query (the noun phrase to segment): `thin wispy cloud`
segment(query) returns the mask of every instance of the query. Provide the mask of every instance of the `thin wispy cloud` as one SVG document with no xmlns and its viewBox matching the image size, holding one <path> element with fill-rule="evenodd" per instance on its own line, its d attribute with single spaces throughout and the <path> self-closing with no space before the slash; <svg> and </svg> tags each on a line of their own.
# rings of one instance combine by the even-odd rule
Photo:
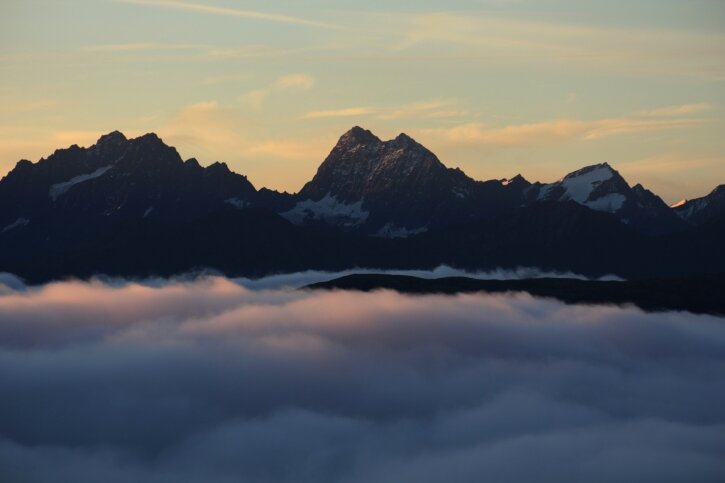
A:
<svg viewBox="0 0 725 483">
<path fill-rule="evenodd" d="M 78 52 L 61 55 L 53 53 L 33 53 L 0 55 L 0 61 L 11 62 L 25 62 L 32 60 L 73 62 L 79 60 L 88 61 L 88 54 L 119 54 L 118 61 L 128 60 L 133 61 L 141 59 L 172 63 L 183 62 L 221 62 L 239 59 L 265 59 L 296 56 L 329 49 L 313 48 L 284 48 L 261 44 L 252 43 L 245 45 L 234 45 L 195 43 L 182 43 L 138 42 L 125 43 L 94 44 L 81 47 Z M 130 54 L 125 57 L 120 54 Z"/>
<path fill-rule="evenodd" d="M 669 154 L 628 161 L 619 162 L 618 167 L 622 172 L 631 173 L 636 176 L 643 173 L 660 175 L 669 173 L 690 174 L 700 169 L 713 166 L 725 166 L 725 156 L 718 157 L 702 158 L 687 156 L 680 153 L 669 153 Z"/>
<path fill-rule="evenodd" d="M 206 86 L 225 84 L 243 81 L 247 80 L 251 77 L 249 73 L 234 73 L 236 74 L 218 75 L 212 75 L 202 78 L 199 82 L 200 85 L 208 85 Z"/>
<path fill-rule="evenodd" d="M 293 55 L 298 55 L 309 50 L 304 48 L 278 48 L 266 45 L 243 45 L 232 47 L 213 47 L 207 50 L 204 54 L 207 59 L 217 60 L 257 58 L 262 58 L 279 57 Z"/>
<path fill-rule="evenodd" d="M 326 110 L 312 111 L 303 115 L 301 119 L 316 119 L 371 116 L 377 119 L 384 120 L 392 120 L 413 118 L 416 119 L 433 119 L 458 118 L 468 115 L 467 111 L 455 107 L 459 103 L 455 100 L 431 100 L 411 103 L 399 106 L 385 107 L 370 107 L 360 106 Z"/>
<path fill-rule="evenodd" d="M 302 116 L 303 119 L 316 119 L 331 118 L 354 117 L 366 116 L 372 114 L 375 110 L 365 107 L 349 107 L 351 108 L 346 108 L 326 110 L 312 111 L 307 113 Z"/>
<path fill-rule="evenodd" d="M 0 113 L 6 114 L 44 111 L 56 108 L 62 104 L 60 101 L 53 99 L 47 99 L 43 100 L 36 100 L 25 102 L 20 102 L 8 100 L 4 100 L 0 105 Z"/>
<path fill-rule="evenodd" d="M 706 103 L 691 103 L 693 104 L 688 104 L 676 106 L 669 106 L 641 112 L 638 115 L 653 117 L 661 117 L 680 116 L 708 111 L 714 109 L 713 105 Z"/>
<path fill-rule="evenodd" d="M 411 134 L 445 161 L 480 179 L 509 176 L 519 171 L 536 180 L 592 162 L 606 160 L 614 164 L 675 153 L 683 159 L 720 159 L 723 151 L 723 113 L 719 85 L 725 77 L 725 32 L 716 24 L 723 11 L 718 2 L 707 2 L 685 12 L 673 2 L 643 0 L 629 9 L 625 20 L 615 5 L 601 3 L 594 12 L 575 0 L 563 0 L 548 8 L 536 0 L 488 0 L 431 6 L 403 0 L 367 5 L 313 0 L 309 3 L 220 0 L 113 0 L 89 3 L 82 15 L 49 1 L 49 9 L 33 9 L 29 2 L 10 0 L 2 18 L 7 36 L 0 51 L 0 62 L 9 72 L 0 83 L 0 176 L 8 172 L 21 157 L 35 160 L 71 143 L 87 144 L 90 135 L 72 136 L 87 131 L 161 132 L 173 124 L 173 142 L 189 156 L 229 162 L 236 170 L 274 189 L 296 190 L 313 174 L 322 158 L 297 156 L 292 163 L 296 144 L 327 139 L 331 144 L 316 150 L 323 158 L 339 136 L 355 123 L 386 136 L 403 131 Z M 683 188 L 677 197 L 700 195 L 723 181 L 723 164 L 713 164 L 696 180 L 664 168 L 656 184 L 644 184 L 659 192 L 667 182 Z M 98 28 L 115 16 L 136 18 L 123 29 Z M 314 85 L 302 78 L 275 85 L 280 75 L 297 73 L 315 77 Z M 87 36 L 52 35 L 57 25 Z M 218 101 L 217 109 L 185 108 L 211 100 Z M 183 122 L 171 121 L 187 112 L 203 111 L 199 121 L 189 115 Z M 391 96 L 390 86 L 399 86 L 398 95 Z M 681 185 L 683 176 L 690 179 L 686 189 Z"/>
<path fill-rule="evenodd" d="M 295 140 L 268 140 L 252 146 L 247 149 L 248 154 L 255 157 L 261 156 L 296 160 L 318 160 L 323 158 L 325 153 L 329 151 L 331 140 L 326 139 L 301 141 Z"/>
<path fill-rule="evenodd" d="M 480 122 L 467 123 L 447 128 L 423 129 L 423 133 L 452 143 L 509 146 L 518 146 L 547 144 L 575 140 L 594 140 L 618 135 L 687 128 L 703 124 L 704 120 L 674 116 L 698 111 L 691 107 L 685 106 L 680 108 L 668 108 L 658 111 L 650 111 L 645 115 L 638 115 L 590 120 L 567 118 L 499 127 L 492 127 Z"/>
<path fill-rule="evenodd" d="M 256 110 L 261 109 L 271 91 L 267 89 L 260 89 L 249 93 L 235 105 L 223 105 L 216 101 L 205 101 L 192 104 L 181 109 L 163 123 L 157 130 L 164 140 L 175 146 L 183 153 L 195 156 L 201 161 L 211 162 L 217 160 L 223 160 L 232 164 L 233 169 L 245 174 L 245 170 L 233 165 L 236 160 L 268 160 L 296 162 L 303 161 L 315 163 L 324 158 L 335 141 L 334 136 L 294 137 L 272 136 L 255 131 L 255 120 L 257 112 L 250 113 L 249 109 Z M 254 173 L 250 180 L 257 186 L 270 186 L 272 181 L 278 183 L 285 173 L 280 173 L 279 164 L 266 162 L 262 164 L 268 169 Z M 299 181 L 295 179 L 283 189 L 297 189 Z M 235 153 L 234 157 L 225 153 Z"/>
<path fill-rule="evenodd" d="M 459 117 L 464 116 L 468 113 L 464 110 L 456 109 L 458 101 L 452 100 L 433 100 L 410 103 L 405 105 L 383 110 L 379 113 L 379 119 L 389 120 L 411 118 L 425 119 Z"/>
<path fill-rule="evenodd" d="M 299 73 L 285 75 L 280 77 L 271 85 L 267 87 L 255 89 L 240 96 L 238 99 L 241 103 L 257 110 L 261 109 L 266 100 L 275 92 L 282 91 L 302 91 L 311 89 L 315 85 L 316 79 L 308 74 Z"/>
<path fill-rule="evenodd" d="M 307 74 L 291 74 L 280 77 L 276 82 L 275 86 L 281 89 L 295 89 L 297 88 L 305 90 L 312 88 L 315 83 L 315 78 Z"/>
<path fill-rule="evenodd" d="M 400 14 L 381 27 L 389 38 L 398 38 L 391 45 L 397 59 L 428 58 L 433 59 L 452 58 L 484 60 L 504 65 L 522 63 L 565 65 L 576 69 L 619 70 L 626 69 L 629 74 L 689 76 L 721 81 L 724 74 L 721 59 L 725 53 L 722 33 L 715 33 L 656 28 L 647 29 L 564 22 L 550 18 L 535 20 L 512 16 L 441 11 L 433 13 Z"/>
<path fill-rule="evenodd" d="M 213 160 L 220 159 L 229 160 L 229 158 L 221 157 L 220 153 L 237 152 L 246 144 L 241 134 L 248 130 L 245 118 L 229 107 L 220 106 L 217 101 L 202 101 L 182 108 L 160 126 L 158 132 L 172 144 L 189 151 L 195 156 Z"/>
<path fill-rule="evenodd" d="M 133 52 L 144 51 L 167 50 L 181 50 L 200 49 L 205 47 L 204 45 L 186 44 L 171 44 L 146 42 L 144 43 L 132 43 L 104 44 L 92 45 L 84 47 L 83 50 L 87 52 Z"/>
<path fill-rule="evenodd" d="M 196 3 L 174 0 L 119 0 L 119 2 L 137 5 L 168 8 L 208 14 L 232 17 L 237 17 L 272 22 L 292 24 L 324 28 L 335 28 L 333 25 L 288 15 L 276 14 L 258 11 L 247 10 Z"/>
</svg>

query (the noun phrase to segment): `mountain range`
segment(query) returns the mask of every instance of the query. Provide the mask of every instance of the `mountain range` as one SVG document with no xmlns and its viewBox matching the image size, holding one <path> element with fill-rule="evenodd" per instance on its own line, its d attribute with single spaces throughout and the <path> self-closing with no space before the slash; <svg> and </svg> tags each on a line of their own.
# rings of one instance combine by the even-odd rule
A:
<svg viewBox="0 0 725 483">
<path fill-rule="evenodd" d="M 550 184 L 532 183 L 519 175 L 503 180 L 475 181 L 459 169 L 447 168 L 433 153 L 405 134 L 384 142 L 368 130 L 354 127 L 342 136 L 309 182 L 294 194 L 255 188 L 246 177 L 233 172 L 222 162 L 203 167 L 194 158 L 186 160 L 153 133 L 131 139 L 116 131 L 103 136 L 92 146 L 61 149 L 35 163 L 22 159 L 0 182 L 0 268 L 36 282 L 64 276 L 85 277 L 100 274 L 131 276 L 169 275 L 192 270 L 212 269 L 232 275 L 255 276 L 284 271 L 359 267 L 384 268 L 422 268 L 445 264 L 471 269 L 528 266 L 593 275 L 614 274 L 629 278 L 725 272 L 725 185 L 717 186 L 709 195 L 669 207 L 662 199 L 639 184 L 632 186 L 608 163 L 583 167 Z"/>
</svg>

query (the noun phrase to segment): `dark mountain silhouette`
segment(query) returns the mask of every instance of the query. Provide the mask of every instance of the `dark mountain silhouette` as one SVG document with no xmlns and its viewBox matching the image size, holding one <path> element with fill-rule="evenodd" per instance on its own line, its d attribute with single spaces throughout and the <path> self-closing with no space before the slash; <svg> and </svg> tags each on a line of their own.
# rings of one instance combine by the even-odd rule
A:
<svg viewBox="0 0 725 483">
<path fill-rule="evenodd" d="M 631 187 L 621 175 L 607 163 L 604 163 L 583 168 L 567 175 L 562 180 L 549 184 L 536 184 L 526 191 L 527 203 L 533 203 L 543 201 L 573 201 L 594 210 L 613 214 L 620 221 L 633 227 L 639 231 L 647 233 L 666 233 L 685 228 L 683 221 L 665 204 L 663 200 L 639 184 Z"/>
<path fill-rule="evenodd" d="M 520 175 L 508 180 L 475 181 L 460 170 L 448 168 L 431 152 L 404 133 L 390 141 L 382 141 L 369 131 L 356 126 L 342 136 L 311 181 L 301 189 L 296 206 L 282 214 L 295 224 L 329 224 L 343 229 L 384 236 L 404 236 L 462 222 L 483 219 L 491 219 L 526 205 L 551 201 L 563 202 L 573 201 L 593 210 L 611 213 L 620 221 L 644 233 L 668 233 L 684 229 L 687 225 L 661 199 L 640 185 L 630 187 L 623 177 L 607 163 L 586 167 L 567 175 L 561 180 L 551 184 L 530 183 Z"/>
<path fill-rule="evenodd" d="M 354 274 L 310 285 L 309 289 L 337 289 L 367 291 L 386 289 L 404 293 L 425 294 L 437 293 L 450 294 L 470 292 L 504 293 L 513 292 L 526 292 L 536 296 L 555 298 L 567 303 L 634 305 L 646 311 L 654 312 L 675 310 L 720 315 L 725 315 L 725 298 L 721 297 L 725 289 L 725 275 L 714 275 L 677 278 L 668 278 L 637 281 L 597 281 L 566 278 L 541 278 L 510 280 L 486 280 L 464 277 L 449 277 L 432 279 L 401 275 L 373 274 Z"/>
<path fill-rule="evenodd" d="M 130 140 L 118 131 L 105 135 L 89 148 L 70 146 L 34 163 L 23 159 L 0 182 L 0 269 L 37 281 L 66 276 L 89 276 L 100 273 L 130 276 L 167 275 L 192 270 L 215 269 L 231 275 L 256 275 L 295 270 L 361 268 L 430 268 L 443 263 L 470 269 L 529 266 L 594 275 L 617 274 L 628 278 L 725 272 L 725 214 L 721 187 L 706 197 L 671 210 L 657 196 L 638 185 L 632 187 L 607 163 L 583 168 L 552 184 L 530 183 L 519 175 L 509 180 L 475 181 L 457 169 L 446 168 L 434 154 L 404 134 L 385 142 L 358 126 L 345 133 L 309 183 L 297 195 L 256 188 L 244 177 L 231 171 L 222 162 L 203 167 L 194 159 L 185 160 L 152 133 Z"/>
<path fill-rule="evenodd" d="M 96 144 L 87 149 L 76 146 L 60 150 L 35 164 L 22 160 L 0 183 L 0 226 L 6 226 L 18 219 L 27 219 L 37 224 L 46 223 L 62 228 L 62 223 L 77 220 L 83 223 L 98 223 L 103 221 L 143 217 L 167 221 L 186 220 L 217 209 L 225 204 L 238 205 L 249 203 L 256 194 L 256 190 L 245 177 L 231 172 L 224 163 L 216 163 L 204 168 L 194 159 L 183 161 L 175 149 L 166 145 L 153 133 L 129 141 L 119 131 L 100 137 Z"/>
<path fill-rule="evenodd" d="M 674 210 L 680 218 L 694 225 L 702 225 L 725 214 L 725 184 L 719 186 L 706 196 L 687 201 L 683 201 L 675 206 Z"/>
<path fill-rule="evenodd" d="M 318 170 L 314 178 L 303 187 L 299 194 L 299 202 L 294 209 L 282 215 L 296 223 L 325 222 L 345 228 L 382 236 L 402 236 L 460 222 L 491 217 L 523 203 L 523 191 L 529 184 L 520 177 L 512 184 L 504 184 L 499 181 L 480 182 L 469 178 L 462 170 L 448 168 L 430 151 L 405 134 L 401 134 L 393 140 L 383 142 L 372 133 L 359 127 L 355 127 L 343 135 Z"/>
</svg>

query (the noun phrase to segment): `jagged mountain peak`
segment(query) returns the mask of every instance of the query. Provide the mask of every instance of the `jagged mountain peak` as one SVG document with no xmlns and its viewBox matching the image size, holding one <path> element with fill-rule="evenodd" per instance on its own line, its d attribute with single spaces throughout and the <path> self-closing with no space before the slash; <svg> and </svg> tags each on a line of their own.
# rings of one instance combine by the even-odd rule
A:
<svg viewBox="0 0 725 483">
<path fill-rule="evenodd" d="M 698 202 L 691 211 L 672 210 L 658 197 L 638 184 L 633 187 L 607 162 L 583 167 L 550 184 L 530 183 L 520 173 L 510 179 L 475 181 L 460 170 L 448 168 L 429 150 L 404 132 L 384 142 L 369 130 L 356 125 L 342 135 L 313 178 L 297 195 L 285 195 L 263 190 L 260 196 L 246 177 L 233 173 L 225 163 L 219 161 L 203 168 L 195 158 L 184 160 L 154 132 L 130 139 L 117 130 L 100 137 L 91 148 L 70 147 L 36 163 L 19 162 L 6 183 L 7 199 L 18 199 L 18 193 L 26 193 L 43 203 L 52 202 L 53 206 L 84 206 L 83 196 L 99 197 L 93 203 L 110 205 L 117 214 L 119 205 L 131 213 L 145 213 L 151 204 L 155 206 L 149 217 L 175 216 L 177 210 L 172 206 L 176 196 L 193 186 L 201 186 L 205 192 L 204 210 L 223 204 L 239 207 L 257 203 L 302 222 L 309 218 L 326 221 L 370 234 L 389 236 L 400 233 L 412 233 L 460 222 L 496 217 L 502 213 L 540 202 L 573 202 L 591 209 L 612 214 L 623 223 L 648 231 L 669 230 L 685 223 L 676 216 L 698 212 L 712 199 L 725 197 L 725 184 L 716 188 L 706 202 Z M 148 199 L 148 207 L 133 201 Z M 149 201 L 161 195 L 163 202 Z M 33 193 L 25 187 L 33 183 Z"/>
<path fill-rule="evenodd" d="M 162 145 L 168 147 L 164 142 L 157 134 L 153 132 L 149 132 L 138 137 L 131 139 L 131 142 L 135 144 L 158 145 Z"/>
<path fill-rule="evenodd" d="M 127 141 L 127 137 L 121 132 L 117 130 L 115 130 L 103 135 L 96 141 L 95 145 L 109 145 L 107 144 L 116 145 Z"/>
<path fill-rule="evenodd" d="M 689 200 L 684 200 L 671 206 L 674 212 L 682 219 L 690 223 L 697 225 L 705 224 L 725 212 L 725 184 L 721 184 L 714 189 L 706 196 Z"/>
<path fill-rule="evenodd" d="M 176 148 L 168 145 L 155 133 L 148 133 L 141 136 L 134 138 L 129 141 L 128 148 L 123 155 L 122 162 L 147 167 L 169 164 L 182 165 L 183 161 Z"/>
<path fill-rule="evenodd" d="M 547 201 L 556 201 L 563 202 L 572 201 L 596 211 L 611 213 L 623 223 L 635 227 L 641 231 L 654 234 L 682 228 L 682 223 L 659 197 L 639 184 L 631 187 L 618 171 L 607 163 L 599 163 L 573 171 L 557 182 L 543 185 L 537 183 L 527 193 L 527 197 L 530 202 Z"/>
<path fill-rule="evenodd" d="M 228 166 L 225 162 L 221 162 L 217 161 L 209 165 L 207 169 L 211 172 L 222 172 L 227 173 L 231 172 Z"/>
<path fill-rule="evenodd" d="M 25 169 L 29 168 L 33 166 L 33 162 L 27 159 L 22 159 L 17 162 L 15 168 L 13 169 Z"/>
<path fill-rule="evenodd" d="M 384 147 L 396 149 L 403 149 L 412 148 L 425 149 L 422 145 L 406 133 L 400 133 L 393 139 L 387 141 L 383 141 L 371 131 L 358 126 L 354 126 L 342 135 L 335 148 L 348 150 L 360 145 L 366 146 L 372 148 Z"/>
<path fill-rule="evenodd" d="M 621 175 L 607 163 L 601 163 L 584 167 L 569 173 L 560 180 L 554 183 L 541 185 L 537 195 L 538 201 L 563 201 L 570 200 L 585 205 L 589 205 L 595 200 L 606 195 L 621 195 L 625 192 L 630 190 L 629 186 Z M 612 207 L 608 204 L 601 209 L 607 211 L 612 211 Z M 617 204 L 621 206 L 622 197 Z"/>
<path fill-rule="evenodd" d="M 384 142 L 369 130 L 356 126 L 345 133 L 319 168 L 314 178 L 304 186 L 300 192 L 301 197 L 318 200 L 328 195 L 347 202 L 356 201 L 368 194 L 370 190 L 377 192 L 386 191 L 415 182 L 422 187 L 429 179 L 434 178 L 446 169 L 435 155 L 403 132 L 395 138 Z"/>
<path fill-rule="evenodd" d="M 359 126 L 354 126 L 340 137 L 337 146 L 344 147 L 350 147 L 355 145 L 380 144 L 382 141 L 370 131 Z"/>
<path fill-rule="evenodd" d="M 174 147 L 166 145 L 156 133 L 150 132 L 134 138 L 127 138 L 121 131 L 115 130 L 101 136 L 94 145 L 87 149 L 87 155 L 97 163 L 108 165 L 120 162 L 131 162 L 135 165 L 138 160 L 148 164 L 157 161 L 166 161 L 181 162 L 181 158 Z"/>
<path fill-rule="evenodd" d="M 518 205 L 520 197 L 514 201 L 516 189 L 507 190 L 507 194 L 491 192 L 491 187 L 473 180 L 460 170 L 447 168 L 432 152 L 405 133 L 398 134 L 395 138 L 383 141 L 369 131 L 356 127 L 346 133 L 321 165 L 313 179 L 304 186 L 298 195 L 299 200 L 295 208 L 282 214 L 297 223 L 302 223 L 309 219 L 316 222 L 321 220 L 350 229 L 358 229 L 382 236 L 400 236 L 457 221 L 467 221 L 493 210 L 510 198 Z M 492 195 L 488 202 L 481 202 L 484 190 Z"/>
<path fill-rule="evenodd" d="M 120 131 L 115 130 L 101 136 L 91 148 L 101 149 L 114 148 L 125 145 L 129 143 L 135 146 L 162 146 L 167 148 L 171 148 L 154 132 L 150 132 L 134 138 L 129 138 Z"/>
<path fill-rule="evenodd" d="M 518 174 L 511 178 L 506 178 L 499 180 L 503 186 L 512 187 L 526 187 L 532 184 L 527 180 L 520 174 Z"/>
<path fill-rule="evenodd" d="M 400 133 L 391 142 L 398 147 L 404 148 L 412 146 L 422 146 L 418 143 L 411 137 L 405 133 Z"/>
<path fill-rule="evenodd" d="M 128 140 L 124 134 L 116 130 L 103 135 L 97 140 L 95 144 L 88 149 L 89 156 L 94 156 L 101 159 L 106 158 L 117 158 L 128 147 Z"/>
<path fill-rule="evenodd" d="M 641 197 L 643 196 L 647 196 L 652 197 L 652 196 L 657 197 L 652 191 L 644 187 L 641 183 L 637 183 L 632 187 L 632 191 L 636 194 Z"/>
<path fill-rule="evenodd" d="M 253 205 L 257 190 L 244 176 L 233 173 L 226 164 L 217 162 L 203 169 L 194 158 L 184 162 L 175 148 L 167 145 L 153 132 L 129 140 L 119 130 L 100 136 L 96 144 L 88 148 L 71 148 L 58 151 L 37 163 L 20 163 L 0 184 L 0 217 L 0 226 L 7 225 L 17 218 L 29 219 L 35 227 L 44 219 L 57 219 L 72 224 L 92 223 L 102 219 L 104 223 L 125 219 L 154 219 L 173 222 L 231 207 L 240 209 Z"/>
<path fill-rule="evenodd" d="M 583 167 L 567 174 L 563 179 L 569 179 L 586 176 L 598 179 L 605 180 L 615 176 L 621 177 L 621 175 L 610 165 L 606 162 L 600 163 Z"/>
<path fill-rule="evenodd" d="M 198 160 L 197 159 L 192 157 L 184 161 L 184 164 L 189 167 L 197 168 L 201 168 L 201 166 Z"/>
</svg>

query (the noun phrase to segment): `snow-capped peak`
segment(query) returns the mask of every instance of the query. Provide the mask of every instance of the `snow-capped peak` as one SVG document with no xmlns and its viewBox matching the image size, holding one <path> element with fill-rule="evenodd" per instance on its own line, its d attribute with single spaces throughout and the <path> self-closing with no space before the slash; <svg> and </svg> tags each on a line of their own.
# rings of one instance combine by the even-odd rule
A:
<svg viewBox="0 0 725 483">
<path fill-rule="evenodd" d="M 621 192 L 623 188 L 628 188 L 627 184 L 609 164 L 603 163 L 586 167 L 570 173 L 557 182 L 541 186 L 536 199 L 543 201 L 572 201 L 598 211 L 615 212 L 621 208 L 626 200 L 625 194 Z M 612 181 L 614 184 L 604 189 L 599 188 L 604 184 Z"/>
<path fill-rule="evenodd" d="M 717 213 L 723 210 L 725 206 L 725 185 L 719 185 L 710 193 L 703 197 L 690 200 L 684 200 L 671 206 L 675 211 L 678 216 L 682 219 L 697 223 L 705 221 Z"/>
<path fill-rule="evenodd" d="M 602 164 L 586 167 L 569 174 L 563 179 L 561 183 L 564 188 L 569 199 L 581 204 L 584 204 L 590 197 L 595 188 L 601 183 L 610 179 L 614 176 L 615 172 L 606 162 Z"/>
</svg>

